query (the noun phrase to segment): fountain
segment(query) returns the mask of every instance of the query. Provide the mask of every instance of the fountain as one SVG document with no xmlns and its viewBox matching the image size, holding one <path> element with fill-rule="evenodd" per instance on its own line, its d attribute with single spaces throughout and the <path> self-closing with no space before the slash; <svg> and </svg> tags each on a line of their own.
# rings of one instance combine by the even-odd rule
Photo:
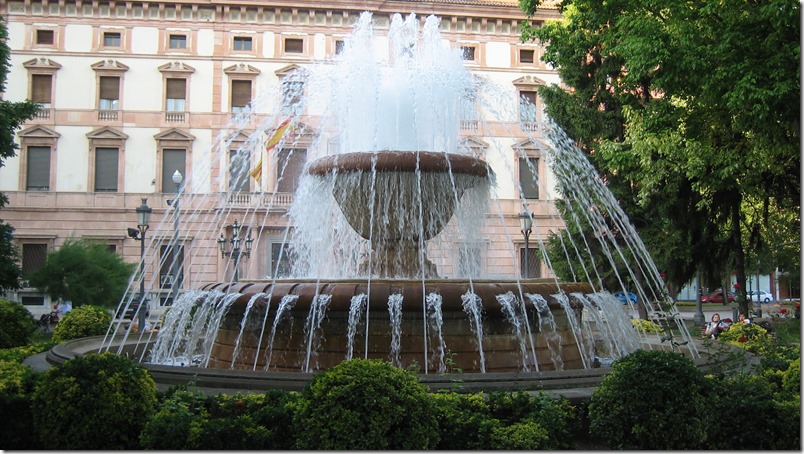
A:
<svg viewBox="0 0 804 454">
<path fill-rule="evenodd" d="M 462 258 L 470 257 L 469 246 L 480 237 L 489 218 L 495 219 L 490 194 L 498 178 L 493 166 L 460 144 L 459 113 L 467 92 L 477 87 L 456 52 L 443 46 L 436 17 L 427 17 L 419 42 L 417 17 L 395 15 L 388 32 L 392 52 L 387 62 L 377 61 L 370 13 L 363 13 L 336 64 L 322 64 L 303 74 L 306 96 L 283 113 L 288 120 L 302 125 L 305 111 L 330 94 L 332 101 L 321 110 L 331 113 L 316 120 L 320 136 L 313 144 L 289 214 L 292 228 L 284 231 L 288 246 L 279 252 L 293 259 L 291 276 L 268 275 L 265 279 L 205 284 L 182 293 L 167 312 L 155 339 L 139 335 L 151 348 L 140 350 L 142 360 L 160 367 L 176 365 L 273 373 L 313 373 L 354 357 L 387 359 L 397 365 L 423 374 L 468 373 L 543 373 L 551 371 L 586 370 L 656 342 L 649 334 L 634 329 L 622 304 L 595 280 L 595 270 L 578 271 L 585 282 L 560 282 L 554 278 L 524 279 L 482 276 L 470 271 L 459 277 Z M 583 208 L 613 201 L 589 164 L 558 131 L 543 124 L 539 141 L 548 147 L 559 192 L 568 200 L 580 200 Z M 656 270 L 641 242 L 615 202 L 605 212 L 627 236 L 637 264 L 627 269 L 632 278 L 638 275 L 640 300 L 649 315 L 661 311 L 668 323 L 677 323 L 681 333 L 690 336 L 674 314 Z M 610 232 L 592 210 L 583 210 L 564 222 L 585 222 L 606 233 L 597 236 L 602 242 Z M 273 129 L 267 125 L 243 144 L 244 149 L 261 150 L 260 133 Z M 109 334 L 104 347 L 123 349 Z M 624 257 L 623 250 L 607 248 L 609 255 Z M 489 105 L 515 104 L 512 96 L 506 103 L 495 99 Z M 210 258 L 191 257 L 189 267 Z M 567 252 L 580 246 L 568 237 Z M 109 333 L 122 330 L 116 321 Z M 543 243 L 539 249 L 550 266 Z M 292 142 L 300 134 L 280 138 Z M 690 342 L 690 355 L 698 354 Z"/>
</svg>

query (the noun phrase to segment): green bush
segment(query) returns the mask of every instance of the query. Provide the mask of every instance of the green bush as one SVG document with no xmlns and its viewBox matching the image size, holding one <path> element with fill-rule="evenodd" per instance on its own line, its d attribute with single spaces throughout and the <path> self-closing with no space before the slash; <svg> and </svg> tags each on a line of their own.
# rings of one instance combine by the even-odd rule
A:
<svg viewBox="0 0 804 454">
<path fill-rule="evenodd" d="M 140 438 L 143 449 L 172 450 L 245 450 L 250 449 L 275 450 L 292 448 L 294 439 L 290 429 L 292 421 L 292 403 L 299 394 L 280 391 L 270 391 L 265 394 L 252 393 L 228 395 L 224 394 L 208 397 L 199 392 L 175 390 L 167 396 L 157 412 L 147 422 Z"/>
<path fill-rule="evenodd" d="M 772 339 L 768 334 L 767 330 L 755 323 L 735 323 L 717 337 L 720 342 L 726 342 L 739 347 L 749 352 L 764 355 L 771 349 Z"/>
<path fill-rule="evenodd" d="M 9 361 L 21 363 L 25 359 L 31 356 L 48 350 L 56 344 L 51 341 L 45 341 L 12 348 L 0 349 L 0 361 Z"/>
<path fill-rule="evenodd" d="M 102 335 L 106 334 L 112 320 L 112 316 L 107 310 L 100 307 L 86 305 L 75 308 L 63 316 L 54 329 L 53 336 L 53 340 L 59 343 L 74 339 L 86 337 Z"/>
<path fill-rule="evenodd" d="M 22 304 L 14 302 L 4 298 L 0 298 L 0 348 L 9 348 L 21 346 L 27 344 L 30 340 L 32 335 L 36 329 L 36 324 L 30 313 Z"/>
<path fill-rule="evenodd" d="M 199 391 L 195 392 L 183 390 L 177 390 L 169 395 L 159 406 L 158 411 L 148 419 L 140 435 L 140 442 L 143 449 L 156 450 L 182 450 L 191 449 L 190 437 L 193 429 L 201 426 L 209 416 L 206 407 L 207 397 Z"/>
<path fill-rule="evenodd" d="M 502 424 L 492 416 L 490 410 L 483 393 L 471 394 L 460 394 L 452 392 L 440 392 L 432 395 L 438 424 L 440 439 L 437 449 L 452 450 L 468 450 L 489 449 L 494 429 Z"/>
<path fill-rule="evenodd" d="M 294 418 L 294 424 L 298 437 L 296 447 L 300 449 L 355 449 L 396 449 L 419 450 L 437 447 L 438 440 L 437 422 L 434 416 L 433 403 L 425 386 L 418 382 L 415 376 L 384 361 L 378 360 L 354 359 L 342 363 L 317 375 L 305 388 L 301 395 Z"/>
<path fill-rule="evenodd" d="M 795 361 L 791 361 L 790 366 L 783 372 L 781 385 L 782 391 L 793 395 L 798 394 L 800 395 L 801 382 L 800 367 L 800 359 Z"/>
<path fill-rule="evenodd" d="M 31 409 L 31 397 L 41 374 L 18 362 L 0 360 L 0 422 L 0 437 L 3 449 L 11 450 L 36 449 L 35 439 L 32 431 L 33 421 Z"/>
<path fill-rule="evenodd" d="M 706 380 L 691 360 L 676 353 L 665 351 L 649 351 L 639 350 L 614 362 L 612 368 L 592 395 L 589 408 L 590 432 L 593 437 L 613 449 L 653 449 L 663 450 L 700 449 L 707 433 L 707 412 L 705 396 Z"/>
<path fill-rule="evenodd" d="M 511 393 L 495 392 L 490 394 L 487 400 L 491 411 L 492 416 L 500 420 L 506 426 L 522 422 L 532 421 L 547 431 L 549 438 L 545 444 L 545 449 L 574 449 L 581 427 L 577 409 L 569 403 L 567 399 L 554 397 L 543 392 L 532 394 L 522 391 Z"/>
<path fill-rule="evenodd" d="M 36 434 L 42 449 L 76 449 L 87 450 L 138 449 L 140 433 L 156 405 L 156 384 L 146 369 L 134 361 L 109 353 L 102 353 L 77 357 L 49 370 L 44 376 L 34 392 L 32 409 Z"/>
<path fill-rule="evenodd" d="M 549 436 L 547 430 L 543 428 L 540 424 L 530 420 L 524 420 L 511 425 L 498 427 L 493 430 L 490 449 L 497 450 L 537 450 L 550 449 Z"/>
</svg>

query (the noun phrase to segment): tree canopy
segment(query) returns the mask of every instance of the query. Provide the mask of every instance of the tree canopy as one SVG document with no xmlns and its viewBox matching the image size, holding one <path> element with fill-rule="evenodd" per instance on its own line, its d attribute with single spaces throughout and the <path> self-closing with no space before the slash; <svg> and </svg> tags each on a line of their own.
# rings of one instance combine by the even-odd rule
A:
<svg viewBox="0 0 804 454">
<path fill-rule="evenodd" d="M 32 273 L 30 280 L 31 284 L 54 299 L 72 299 L 74 306 L 91 305 L 106 307 L 114 307 L 122 298 L 127 288 L 129 279 L 136 265 L 124 262 L 119 255 L 109 250 L 105 244 L 94 243 L 83 240 L 68 240 L 58 251 L 48 254 L 45 266 Z"/>
<path fill-rule="evenodd" d="M 548 22 L 539 27 L 523 25 L 522 40 L 539 40 L 545 47 L 543 60 L 557 68 L 564 86 L 545 86 L 540 93 L 549 116 L 586 151 L 634 223 L 669 282 L 681 286 L 700 272 L 706 283 L 717 284 L 734 272 L 744 292 L 747 268 L 768 272 L 774 266 L 798 266 L 780 259 L 788 249 L 801 250 L 790 242 L 800 237 L 800 115 L 800 4 L 790 0 L 704 0 L 697 2 L 677 0 L 564 0 L 561 4 L 562 20 Z M 540 1 L 521 0 L 522 9 L 532 15 Z"/>
</svg>

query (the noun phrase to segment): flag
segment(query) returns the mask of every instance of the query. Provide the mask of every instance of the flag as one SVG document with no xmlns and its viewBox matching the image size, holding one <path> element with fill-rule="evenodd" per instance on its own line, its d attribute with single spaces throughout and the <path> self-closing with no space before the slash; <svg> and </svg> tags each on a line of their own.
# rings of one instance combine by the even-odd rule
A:
<svg viewBox="0 0 804 454">
<path fill-rule="evenodd" d="M 265 142 L 264 152 L 261 152 L 260 158 L 250 173 L 250 176 L 256 179 L 259 179 L 262 171 L 262 163 L 264 154 L 274 148 L 281 140 L 291 125 L 291 117 L 289 117 L 280 124 L 270 138 Z"/>
</svg>

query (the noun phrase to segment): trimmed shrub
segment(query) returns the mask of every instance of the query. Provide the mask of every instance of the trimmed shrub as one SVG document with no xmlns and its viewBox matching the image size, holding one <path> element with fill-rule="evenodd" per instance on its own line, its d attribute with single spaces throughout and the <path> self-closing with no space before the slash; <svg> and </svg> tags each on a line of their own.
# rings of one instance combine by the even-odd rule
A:
<svg viewBox="0 0 804 454">
<path fill-rule="evenodd" d="M 31 356 L 48 350 L 56 344 L 51 341 L 44 341 L 42 342 L 36 342 L 36 343 L 12 348 L 0 349 L 0 361 L 8 361 L 20 363 L 27 358 Z"/>
<path fill-rule="evenodd" d="M 662 326 L 655 322 L 650 320 L 638 319 L 631 319 L 632 325 L 639 331 L 647 333 L 661 333 L 665 331 Z"/>
<path fill-rule="evenodd" d="M 544 444 L 544 449 L 574 449 L 581 427 L 577 409 L 569 403 L 568 399 L 555 397 L 543 392 L 532 394 L 522 391 L 512 393 L 494 392 L 490 394 L 487 400 L 493 417 L 497 418 L 506 426 L 522 422 L 532 421 L 547 431 L 548 439 Z"/>
<path fill-rule="evenodd" d="M 782 376 L 782 381 L 781 385 L 782 391 L 794 395 L 798 394 L 800 396 L 801 381 L 800 368 L 800 359 L 795 361 L 791 361 L 790 365 Z"/>
<path fill-rule="evenodd" d="M 76 357 L 47 372 L 34 392 L 33 403 L 34 428 L 42 449 L 74 449 L 87 450 L 138 449 L 140 433 L 156 405 L 156 384 L 146 369 L 134 361 L 109 353 L 102 353 Z"/>
<path fill-rule="evenodd" d="M 452 450 L 469 450 L 488 449 L 491 443 L 493 431 L 501 425 L 500 421 L 494 418 L 484 397 L 483 393 L 473 394 L 459 394 L 451 392 L 440 392 L 432 395 L 438 424 L 440 439 L 437 449 Z"/>
<path fill-rule="evenodd" d="M 494 428 L 492 435 L 491 444 L 489 448 L 495 450 L 536 450 L 549 449 L 549 436 L 547 430 L 542 427 L 539 423 L 527 419 L 510 425 Z"/>
<path fill-rule="evenodd" d="M 294 425 L 298 436 L 296 448 L 321 450 L 370 449 L 374 450 L 393 449 L 419 450 L 434 448 L 438 443 L 437 421 L 434 416 L 433 404 L 427 389 L 410 373 L 381 360 L 353 359 L 342 363 L 317 375 L 305 388 L 301 395 L 294 418 Z"/>
<path fill-rule="evenodd" d="M 0 360 L 0 422 L 0 437 L 3 449 L 11 450 L 36 449 L 35 438 L 31 428 L 34 424 L 31 409 L 31 397 L 41 374 L 18 362 Z"/>
<path fill-rule="evenodd" d="M 36 329 L 36 324 L 32 316 L 22 304 L 14 302 L 4 298 L 0 298 L 0 333 L 0 348 L 11 348 L 26 345 L 30 340 L 31 336 Z"/>
<path fill-rule="evenodd" d="M 112 320 L 112 316 L 107 310 L 100 307 L 85 305 L 76 308 L 64 315 L 54 329 L 53 340 L 58 343 L 64 342 L 69 340 L 106 334 Z"/>
<path fill-rule="evenodd" d="M 200 427 L 209 416 L 206 407 L 207 397 L 199 391 L 195 392 L 183 390 L 176 390 L 159 405 L 159 410 L 148 419 L 140 435 L 140 442 L 143 449 L 156 450 L 180 450 L 191 449 L 190 436 L 192 429 Z"/>
<path fill-rule="evenodd" d="M 613 449 L 640 449 L 663 450 L 700 449 L 708 433 L 705 394 L 706 380 L 691 360 L 676 353 L 665 351 L 649 351 L 639 350 L 614 362 L 611 370 L 592 395 L 589 410 L 591 436 Z"/>
</svg>

